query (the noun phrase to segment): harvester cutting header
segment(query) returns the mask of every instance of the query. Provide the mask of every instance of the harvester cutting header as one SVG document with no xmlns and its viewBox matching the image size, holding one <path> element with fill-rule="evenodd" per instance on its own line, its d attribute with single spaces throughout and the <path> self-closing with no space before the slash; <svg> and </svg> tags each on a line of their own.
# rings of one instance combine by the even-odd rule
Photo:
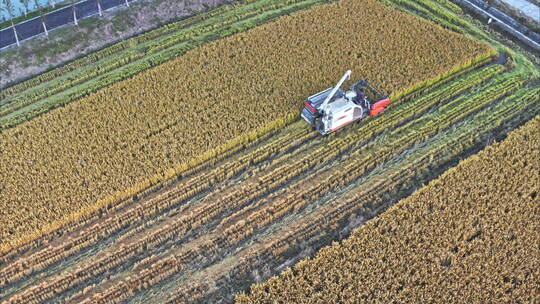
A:
<svg viewBox="0 0 540 304">
<path fill-rule="evenodd" d="M 355 83 L 346 91 L 339 89 L 345 81 L 350 78 L 351 70 L 347 70 L 335 87 L 329 88 L 309 97 L 304 101 L 305 106 L 301 113 L 302 118 L 303 118 L 312 125 L 314 129 L 324 135 L 332 132 L 362 118 L 368 114 L 375 115 L 381 112 L 390 103 L 390 99 L 371 86 L 366 80 L 360 80 Z M 366 95 L 366 89 L 378 100 L 372 103 Z"/>
</svg>

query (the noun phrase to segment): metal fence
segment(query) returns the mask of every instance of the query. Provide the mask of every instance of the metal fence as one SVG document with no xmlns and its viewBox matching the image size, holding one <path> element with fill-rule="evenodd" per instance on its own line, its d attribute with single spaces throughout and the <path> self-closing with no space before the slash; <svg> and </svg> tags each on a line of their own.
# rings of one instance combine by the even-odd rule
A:
<svg viewBox="0 0 540 304">
<path fill-rule="evenodd" d="M 471 9 L 477 13 L 493 20 L 497 26 L 509 33 L 524 43 L 537 51 L 540 51 L 540 35 L 530 30 L 503 12 L 491 6 L 482 0 L 454 0 L 456 3 Z"/>
<path fill-rule="evenodd" d="M 16 44 L 21 41 L 26 40 L 53 30 L 67 24 L 75 23 L 75 18 L 78 20 L 97 14 L 101 12 L 136 0 L 84 0 L 69 6 L 52 11 L 42 16 L 27 20 L 17 24 L 13 27 L 6 28 L 0 31 L 0 50 L 4 49 Z"/>
</svg>

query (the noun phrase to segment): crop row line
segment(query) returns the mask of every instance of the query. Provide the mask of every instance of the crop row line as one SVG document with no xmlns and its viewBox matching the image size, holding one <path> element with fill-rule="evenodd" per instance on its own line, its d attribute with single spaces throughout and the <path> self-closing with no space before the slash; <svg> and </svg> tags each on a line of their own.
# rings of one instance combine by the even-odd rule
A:
<svg viewBox="0 0 540 304">
<path fill-rule="evenodd" d="M 181 203 L 198 194 L 208 189 L 217 183 L 231 176 L 239 174 L 250 165 L 254 165 L 269 159 L 285 150 L 291 150 L 312 138 L 315 135 L 306 128 L 295 130 L 268 142 L 233 161 L 226 161 L 219 166 L 202 172 L 180 182 L 172 188 L 158 193 L 141 205 L 133 205 L 117 214 L 89 227 L 70 237 L 69 241 L 57 247 L 48 246 L 24 258 L 20 258 L 14 263 L 8 265 L 0 270 L 0 286 L 5 286 L 30 274 L 43 269 L 52 264 L 96 243 L 109 235 L 132 225 L 132 221 L 140 221 Z"/>
<path fill-rule="evenodd" d="M 380 150 L 367 146 L 352 153 L 347 164 L 332 169 L 323 174 L 312 174 L 306 178 L 314 182 L 307 185 L 301 182 L 297 183 L 292 189 L 288 187 L 289 193 L 280 194 L 281 199 L 270 201 L 260 210 L 249 209 L 249 214 L 244 214 L 243 219 L 232 225 L 220 225 L 213 231 L 218 231 L 217 235 L 208 240 L 204 240 L 199 252 L 195 252 L 191 249 L 178 255 L 167 254 L 170 258 L 164 257 L 158 263 L 163 262 L 167 265 L 174 263 L 185 264 L 188 258 L 204 252 L 206 256 L 210 253 L 217 255 L 218 251 L 233 245 L 249 236 L 258 229 L 281 217 L 288 212 L 299 209 L 309 202 L 334 189 L 352 182 L 378 163 L 383 162 L 395 155 L 399 154 L 415 142 L 423 140 L 427 137 L 437 133 L 439 129 L 433 128 L 432 124 L 425 123 L 420 132 L 409 130 L 411 136 L 402 136 L 399 131 L 395 136 L 396 138 L 391 145 L 388 138 L 378 144 Z M 146 269 L 139 272 L 143 274 L 137 278 L 130 277 L 131 283 L 112 284 L 112 289 L 106 292 L 100 292 L 98 298 L 88 299 L 93 302 L 121 300 L 127 293 L 144 288 L 167 276 L 166 274 L 152 271 L 156 269 L 164 270 L 163 265 L 156 266 L 155 262 L 151 267 L 151 271 Z M 463 113 L 473 113 L 477 109 L 468 105 L 481 102 L 478 97 L 485 95 L 481 94 L 476 98 L 472 98 L 465 104 L 461 103 L 444 111 L 452 113 L 453 109 L 458 108 Z M 446 126 L 452 125 L 459 117 L 452 115 L 445 121 L 437 120 L 437 123 Z M 486 104 L 495 99 L 485 99 L 481 101 Z M 408 129 L 405 125 L 402 129 Z"/>
<path fill-rule="evenodd" d="M 388 155 L 392 155 L 407 143 L 416 137 L 420 139 L 431 136 L 440 129 L 448 126 L 447 121 L 455 122 L 502 96 L 510 90 L 517 88 L 522 82 L 514 78 L 510 78 L 496 86 L 469 98 L 457 98 L 441 106 L 435 114 L 426 117 L 422 117 L 388 133 L 384 140 L 384 148 L 376 150 L 370 146 L 375 145 L 380 145 L 380 143 L 374 143 L 362 146 L 362 148 L 349 154 L 348 162 L 352 163 L 348 166 L 354 168 L 358 162 L 364 167 L 370 168 L 370 161 L 373 167 L 377 162 L 384 161 L 386 154 L 380 151 L 388 152 Z M 257 222 L 264 227 L 266 220 L 273 218 L 267 214 L 261 214 Z M 313 188 L 306 193 L 293 195 L 294 198 L 316 192 Z M 221 228 L 227 234 L 228 229 L 232 229 L 232 234 L 234 234 L 234 228 L 230 228 L 222 223 Z M 234 218 L 243 218 L 247 217 L 241 209 L 240 214 L 235 214 Z M 420 130 L 427 130 L 427 135 L 421 131 L 415 131 L 415 125 L 421 125 Z M 353 158 L 357 155 L 362 155 L 362 159 L 355 162 Z M 335 178 L 341 181 L 346 180 L 346 176 L 342 178 Z M 396 141 L 391 141 L 391 136 L 396 137 Z M 317 179 L 321 179 L 320 173 L 318 173 Z M 273 217 L 275 212 L 270 212 Z M 250 208 L 249 213 L 254 212 Z M 401 135 L 404 133 L 411 135 Z M 330 178 L 336 175 L 332 174 Z M 270 206 L 268 203 L 265 207 Z"/>
<path fill-rule="evenodd" d="M 304 243 L 314 236 L 319 234 L 323 231 L 336 231 L 339 227 L 341 221 L 360 211 L 364 215 L 372 215 L 389 204 L 387 201 L 389 196 L 394 197 L 396 191 L 401 191 L 402 185 L 427 168 L 438 168 L 472 147 L 485 134 L 500 126 L 500 119 L 509 120 L 517 114 L 522 112 L 530 105 L 537 101 L 540 89 L 524 94 L 518 94 L 508 97 L 493 111 L 486 108 L 484 116 L 487 120 L 472 122 L 476 125 L 472 129 L 469 122 L 461 122 L 458 128 L 449 131 L 450 135 L 436 135 L 437 139 L 426 146 L 414 152 L 414 156 L 408 156 L 404 159 L 395 159 L 399 162 L 390 166 L 344 195 L 330 201 L 315 209 L 311 210 L 309 214 L 281 228 L 265 238 L 266 242 L 260 240 L 254 247 L 237 254 L 236 259 L 243 261 L 228 274 L 227 278 L 243 278 L 251 273 L 253 265 L 259 265 L 268 261 L 275 261 L 277 256 L 288 250 L 300 240 Z M 188 300 L 195 295 L 189 292 L 204 289 L 200 286 L 191 286 L 190 291 L 178 290 L 168 299 L 166 303 L 177 303 Z M 518 100 L 524 102 L 518 107 L 512 106 L 514 102 Z"/>
<path fill-rule="evenodd" d="M 219 214 L 220 207 L 224 207 L 222 202 L 219 203 L 203 206 L 203 210 L 197 210 L 196 215 L 190 218 L 190 224 L 182 229 L 183 230 L 173 229 L 177 226 L 182 226 L 177 221 L 175 227 L 168 227 L 162 231 L 158 231 L 156 235 L 155 233 L 149 238 L 154 238 L 154 242 L 144 242 L 153 245 L 158 244 L 173 236 L 181 233 L 187 229 L 192 229 L 194 225 L 201 224 L 205 221 L 202 219 Z M 94 231 L 104 232 L 107 234 L 110 229 L 104 229 L 105 227 L 97 226 L 93 229 L 87 230 L 92 233 L 88 233 L 86 238 L 79 239 L 71 244 L 68 245 L 76 251 L 80 245 L 84 244 L 87 240 L 91 240 Z M 492 76 L 499 70 L 495 67 L 490 67 L 485 68 L 486 74 Z M 137 251 L 143 250 L 146 246 L 140 246 L 136 245 L 134 246 L 130 246 L 130 249 L 126 249 L 125 251 L 129 252 L 134 250 Z M 58 254 L 54 254 L 53 250 L 48 250 L 49 254 L 43 253 L 45 257 L 45 261 L 52 258 L 53 259 Z M 309 157 L 311 158 L 301 160 L 300 163 L 304 162 L 304 168 L 310 168 L 309 160 L 317 159 L 317 157 Z M 241 197 L 246 193 L 241 190 L 241 196 L 228 196 L 233 199 L 228 201 L 234 204 L 237 203 L 236 199 Z M 409 112 L 413 113 L 418 111 L 418 108 L 410 106 L 406 108 Z M 388 116 L 386 120 L 389 125 L 393 122 L 393 117 Z M 423 99 L 421 98 L 422 103 L 420 105 L 425 107 L 427 109 L 429 106 L 428 102 L 423 102 Z M 463 89 L 463 86 L 456 86 L 450 86 L 456 90 Z M 383 124 L 379 124 L 381 132 L 387 127 Z M 331 152 L 332 149 L 324 149 L 322 156 L 327 152 Z M 117 222 L 111 222 L 112 227 L 118 227 Z M 268 176 L 263 179 L 263 183 L 267 183 L 269 179 Z M 283 176 L 279 170 L 274 170 L 278 175 Z M 349 142 L 351 143 L 355 142 L 358 143 L 358 140 L 353 140 L 351 138 Z M 434 99 L 430 99 L 429 102 L 434 103 L 438 101 Z M 117 255 L 118 259 L 124 260 L 121 255 Z M 18 272 L 13 270 L 10 274 L 14 275 Z M 334 145 L 325 145 L 328 147 L 334 147 Z M 111 260 L 108 264 L 114 265 Z M 480 73 L 476 73 L 473 75 L 482 75 Z M 156 199 L 155 201 L 163 202 L 160 200 Z M 283 178 L 279 181 L 286 181 Z M 478 80 L 483 78 L 478 76 Z M 470 82 L 471 86 L 474 82 Z M 353 137 L 349 133 L 349 137 Z M 263 188 L 259 186 L 259 190 Z M 386 116 L 382 116 L 383 119 Z M 227 197 L 223 198 L 227 200 Z M 124 222 L 124 218 L 121 222 Z M 144 239 L 148 241 L 148 238 Z"/>
</svg>

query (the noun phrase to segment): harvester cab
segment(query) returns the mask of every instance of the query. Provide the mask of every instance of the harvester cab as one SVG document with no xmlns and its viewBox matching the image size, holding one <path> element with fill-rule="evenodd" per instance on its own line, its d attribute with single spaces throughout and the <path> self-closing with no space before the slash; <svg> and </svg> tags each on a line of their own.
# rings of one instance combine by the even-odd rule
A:
<svg viewBox="0 0 540 304">
<path fill-rule="evenodd" d="M 311 124 L 315 130 L 324 135 L 328 134 L 368 115 L 375 115 L 381 112 L 390 102 L 389 98 L 381 94 L 378 90 L 374 88 L 365 80 L 356 81 L 346 92 L 340 88 L 345 81 L 350 78 L 351 70 L 347 70 L 335 87 L 329 88 L 307 98 L 304 104 L 305 106 L 301 113 L 301 117 Z M 371 103 L 370 99 L 376 101 Z"/>
</svg>

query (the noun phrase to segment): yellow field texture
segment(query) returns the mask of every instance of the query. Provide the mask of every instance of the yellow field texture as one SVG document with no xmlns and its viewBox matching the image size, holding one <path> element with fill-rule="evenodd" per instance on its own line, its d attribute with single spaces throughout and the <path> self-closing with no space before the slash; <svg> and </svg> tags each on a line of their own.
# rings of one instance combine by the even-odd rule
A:
<svg viewBox="0 0 540 304">
<path fill-rule="evenodd" d="M 540 137 L 540 115 L 524 126 L 511 133 L 507 139 L 489 146 L 483 151 L 466 159 L 434 181 L 392 207 L 380 216 L 354 231 L 348 239 L 321 250 L 313 260 L 304 260 L 282 274 L 263 283 L 252 286 L 250 295 L 236 296 L 237 303 L 333 303 L 337 299 L 349 303 L 392 303 L 491 303 L 495 302 L 538 303 L 540 292 L 538 281 L 540 275 L 539 234 Z"/>
<path fill-rule="evenodd" d="M 346 69 L 352 69 L 354 78 L 367 77 L 385 92 L 395 93 L 467 64 L 490 51 L 489 47 L 386 6 L 374 0 L 362 1 L 343 0 L 336 3 L 317 7 L 201 47 L 167 63 L 101 90 L 86 97 L 0 134 L 0 246 L 5 249 L 15 242 L 45 231 L 86 207 L 114 201 L 111 197 L 129 195 L 146 185 L 151 177 L 166 172 L 204 152 L 225 144 L 230 140 L 299 111 L 305 97 L 334 84 Z"/>
</svg>

